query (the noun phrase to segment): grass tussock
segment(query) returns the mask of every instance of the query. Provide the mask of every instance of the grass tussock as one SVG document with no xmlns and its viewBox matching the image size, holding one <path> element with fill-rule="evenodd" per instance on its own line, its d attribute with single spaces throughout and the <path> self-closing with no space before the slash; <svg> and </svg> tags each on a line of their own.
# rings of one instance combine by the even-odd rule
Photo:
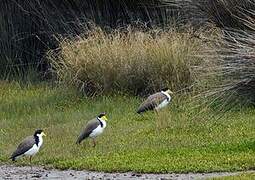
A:
<svg viewBox="0 0 255 180">
<path fill-rule="evenodd" d="M 231 29 L 232 30 L 225 30 L 223 31 L 225 39 L 221 42 L 222 46 L 218 49 L 220 66 L 218 66 L 218 71 L 222 71 L 221 76 L 222 81 L 220 86 L 218 88 L 219 92 L 237 94 L 242 99 L 242 102 L 254 104 L 255 100 L 254 92 L 255 86 L 255 78 L 254 74 L 255 66 L 255 48 L 254 50 L 255 42 L 255 37 L 254 39 L 255 32 L 250 31 L 244 32 Z"/>
<path fill-rule="evenodd" d="M 115 31 L 109 34 L 104 33 L 101 29 L 96 29 L 83 36 L 80 36 L 74 39 L 63 39 L 60 43 L 60 51 L 56 56 L 53 51 L 48 56 L 59 78 L 63 81 L 74 84 L 86 92 L 95 93 L 117 91 L 132 92 L 130 93 L 137 94 L 154 91 L 167 86 L 174 90 L 186 88 L 193 85 L 199 75 L 195 68 L 200 66 L 200 70 L 209 62 L 196 55 L 202 52 L 209 45 L 194 37 L 192 32 L 180 33 L 174 30 L 164 31 L 165 32 L 154 30 L 149 32 L 133 31 L 129 30 L 125 32 Z"/>
<path fill-rule="evenodd" d="M 212 22 L 216 25 L 221 28 L 232 28 L 242 30 L 248 30 L 252 29 L 246 24 L 250 22 L 250 17 L 254 17 L 255 2 L 252 0 L 209 0 L 203 1 L 205 0 L 201 0 L 197 1 L 193 1 L 191 4 L 195 4 L 202 11 L 204 16 L 208 17 L 208 20 Z"/>
<path fill-rule="evenodd" d="M 254 26 L 255 19 L 254 15 L 255 11 L 255 3 L 252 1 L 241 1 L 235 5 L 235 9 L 230 7 L 234 6 L 231 1 L 220 1 L 225 4 L 220 7 L 227 9 L 225 10 L 232 14 L 231 15 L 238 23 L 231 24 L 231 17 L 228 22 L 225 18 L 222 19 L 221 35 L 221 39 L 209 39 L 216 44 L 217 53 L 217 57 L 214 58 L 217 59 L 218 63 L 213 69 L 212 71 L 218 78 L 220 80 L 216 88 L 213 88 L 208 91 L 213 94 L 217 96 L 217 99 L 222 99 L 223 97 L 227 97 L 230 103 L 238 103 L 236 100 L 243 103 L 243 104 L 254 105 L 255 99 L 254 93 L 255 85 L 255 78 L 254 74 L 255 70 L 255 28 L 255 24 Z M 243 8 L 248 6 L 251 10 L 247 11 Z M 219 8 L 219 12 L 223 12 L 223 10 Z M 209 56 L 206 52 L 204 56 Z M 216 18 L 219 16 L 211 16 Z"/>
</svg>

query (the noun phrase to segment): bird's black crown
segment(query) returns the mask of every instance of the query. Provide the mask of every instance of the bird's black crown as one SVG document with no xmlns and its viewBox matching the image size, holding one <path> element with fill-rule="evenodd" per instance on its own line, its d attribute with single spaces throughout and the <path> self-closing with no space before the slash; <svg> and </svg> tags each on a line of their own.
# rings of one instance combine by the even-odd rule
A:
<svg viewBox="0 0 255 180">
<path fill-rule="evenodd" d="M 39 129 L 35 131 L 34 136 L 37 136 L 35 135 L 40 134 L 44 131 L 41 129 Z"/>
<path fill-rule="evenodd" d="M 162 91 L 166 91 L 170 89 L 166 87 L 162 89 L 160 90 Z"/>
<path fill-rule="evenodd" d="M 104 112 L 101 113 L 97 116 L 100 118 L 106 115 L 106 113 Z"/>
</svg>

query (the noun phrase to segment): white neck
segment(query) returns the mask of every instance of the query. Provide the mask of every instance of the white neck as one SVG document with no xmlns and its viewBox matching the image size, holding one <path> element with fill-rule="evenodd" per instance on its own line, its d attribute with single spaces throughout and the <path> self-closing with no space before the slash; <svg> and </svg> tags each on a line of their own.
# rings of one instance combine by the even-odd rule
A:
<svg viewBox="0 0 255 180">
<path fill-rule="evenodd" d="M 42 134 L 38 134 L 40 135 L 37 135 L 39 139 L 38 147 L 40 148 L 40 147 L 43 143 L 43 139 Z"/>
<path fill-rule="evenodd" d="M 102 128 L 105 128 L 106 126 L 106 121 L 100 118 L 97 118 L 102 122 L 103 126 Z"/>
<path fill-rule="evenodd" d="M 160 92 L 167 96 L 169 102 L 171 100 L 171 96 L 166 92 L 164 91 L 162 91 Z"/>
</svg>

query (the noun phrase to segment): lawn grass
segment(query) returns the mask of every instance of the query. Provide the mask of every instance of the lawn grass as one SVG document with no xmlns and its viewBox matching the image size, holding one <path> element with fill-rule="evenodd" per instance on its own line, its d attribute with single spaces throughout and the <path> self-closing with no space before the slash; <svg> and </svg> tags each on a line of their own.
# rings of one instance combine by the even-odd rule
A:
<svg viewBox="0 0 255 180">
<path fill-rule="evenodd" d="M 66 168 L 93 170 L 109 172 L 118 171 L 118 172 L 129 171 L 158 173 L 175 172 L 201 172 L 245 170 L 255 168 L 255 112 L 253 108 L 227 112 L 223 115 L 212 111 L 208 108 L 201 113 L 190 104 L 186 104 L 173 97 L 173 103 L 157 116 L 153 113 L 148 113 L 143 116 L 137 115 L 135 111 L 142 99 L 124 95 L 104 96 L 93 98 L 85 98 L 72 89 L 60 87 L 53 87 L 46 85 L 32 85 L 22 86 L 16 83 L 0 82 L 0 163 L 12 163 L 7 159 L 22 139 L 27 136 L 32 134 L 36 128 L 43 128 L 47 135 L 44 140 L 44 145 L 39 154 L 34 157 L 33 163 L 37 165 L 44 165 L 61 169 L 68 169 Z M 104 134 L 97 139 L 98 145 L 94 149 L 90 140 L 85 141 L 80 145 L 74 144 L 81 129 L 86 122 L 102 111 L 107 111 L 109 122 Z M 24 158 L 17 161 L 16 165 L 26 165 L 30 162 Z"/>
<path fill-rule="evenodd" d="M 217 178 L 213 178 L 210 180 L 254 180 L 255 178 L 255 173 L 253 172 L 249 173 L 242 173 L 237 175 L 231 176 L 221 177 Z"/>
</svg>

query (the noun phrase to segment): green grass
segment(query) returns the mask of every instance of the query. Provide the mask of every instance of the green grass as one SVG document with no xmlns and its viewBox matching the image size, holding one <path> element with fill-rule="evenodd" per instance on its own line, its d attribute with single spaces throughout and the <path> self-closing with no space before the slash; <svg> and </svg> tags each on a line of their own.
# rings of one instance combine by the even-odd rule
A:
<svg viewBox="0 0 255 180">
<path fill-rule="evenodd" d="M 254 168 L 255 160 L 255 109 L 249 109 L 218 114 L 206 108 L 201 112 L 175 97 L 172 105 L 160 113 L 158 117 L 153 113 L 148 113 L 143 116 L 136 115 L 135 111 L 142 99 L 128 96 L 118 95 L 108 97 L 104 96 L 93 98 L 87 98 L 80 95 L 73 90 L 65 88 L 52 87 L 45 85 L 28 85 L 24 87 L 14 83 L 0 82 L 0 163 L 12 163 L 7 159 L 22 139 L 27 136 L 32 134 L 36 128 L 43 128 L 47 135 L 44 140 L 44 145 L 39 154 L 34 157 L 33 163 L 37 165 L 44 165 L 64 169 L 68 168 L 93 170 L 110 172 L 115 171 L 128 171 L 161 173 L 170 172 L 200 172 L 245 170 Z M 94 149 L 90 140 L 85 141 L 79 146 L 75 144 L 76 139 L 85 122 L 105 110 L 108 114 L 108 125 L 103 135 L 97 139 L 98 145 Z M 24 165 L 29 163 L 28 158 L 18 159 L 17 165 Z"/>
<path fill-rule="evenodd" d="M 255 173 L 253 172 L 249 173 L 242 173 L 237 175 L 231 176 L 222 177 L 218 178 L 212 178 L 212 180 L 254 180 L 255 178 Z"/>
</svg>

